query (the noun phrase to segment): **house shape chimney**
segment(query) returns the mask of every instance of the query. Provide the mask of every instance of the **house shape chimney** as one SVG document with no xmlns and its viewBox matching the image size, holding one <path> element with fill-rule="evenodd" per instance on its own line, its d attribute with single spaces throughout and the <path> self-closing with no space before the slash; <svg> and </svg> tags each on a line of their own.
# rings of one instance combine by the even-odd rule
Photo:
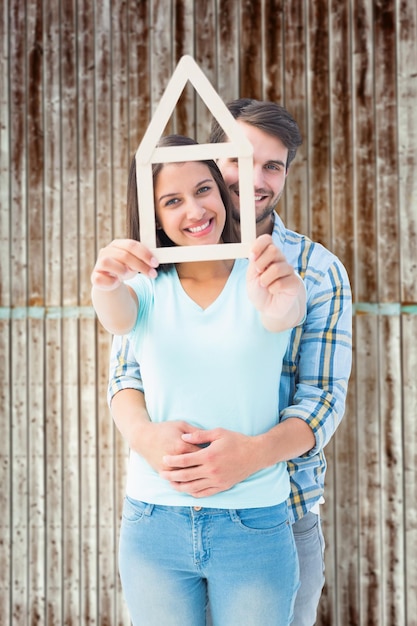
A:
<svg viewBox="0 0 417 626">
<path fill-rule="evenodd" d="M 163 94 L 135 155 L 141 242 L 149 248 L 160 263 L 172 263 L 190 261 L 229 259 L 249 256 L 249 249 L 256 236 L 256 220 L 253 187 L 253 147 L 240 127 L 207 78 L 191 56 L 185 55 L 179 61 Z M 166 247 L 156 247 L 156 237 L 154 195 L 152 173 L 152 164 L 215 159 L 220 158 L 234 157 L 238 159 L 241 236 L 241 242 L 210 245 L 201 245 Z M 189 81 L 225 132 L 229 142 L 168 147 L 158 147 L 157 144 L 188 81 Z"/>
</svg>

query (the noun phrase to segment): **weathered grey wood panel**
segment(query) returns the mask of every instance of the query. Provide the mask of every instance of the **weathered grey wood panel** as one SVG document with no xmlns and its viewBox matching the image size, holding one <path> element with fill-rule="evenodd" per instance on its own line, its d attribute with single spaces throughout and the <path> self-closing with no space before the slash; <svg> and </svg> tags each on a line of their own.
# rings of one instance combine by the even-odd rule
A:
<svg viewBox="0 0 417 626">
<path fill-rule="evenodd" d="M 288 226 L 312 236 L 339 254 L 349 271 L 355 296 L 354 363 L 345 418 L 327 450 L 329 466 L 323 519 L 326 539 L 326 584 L 317 621 L 320 626 L 412 626 L 417 623 L 417 432 L 414 419 L 417 403 L 417 72 L 417 6 L 414 0 L 197 0 L 76 0 L 54 2 L 3 0 L 0 15 L 0 357 L 3 364 L 0 454 L 0 605 L 3 624 L 77 624 L 126 625 L 128 621 L 117 572 L 118 531 L 126 468 L 126 448 L 113 427 L 105 401 L 110 339 L 96 323 L 91 306 L 89 275 L 99 248 L 125 231 L 124 208 L 128 165 L 180 55 L 192 54 L 225 101 L 245 95 L 284 103 L 298 121 L 305 140 L 291 169 L 280 210 Z M 192 89 L 185 89 L 167 129 L 206 140 L 211 116 Z"/>
</svg>

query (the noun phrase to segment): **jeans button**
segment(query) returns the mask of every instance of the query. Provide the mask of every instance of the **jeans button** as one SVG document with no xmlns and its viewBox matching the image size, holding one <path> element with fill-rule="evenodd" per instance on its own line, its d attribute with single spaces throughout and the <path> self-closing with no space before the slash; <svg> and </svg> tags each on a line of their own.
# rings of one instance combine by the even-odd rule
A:
<svg viewBox="0 0 417 626">
<path fill-rule="evenodd" d="M 201 511 L 202 507 L 200 506 L 195 506 L 192 508 L 196 511 Z"/>
</svg>

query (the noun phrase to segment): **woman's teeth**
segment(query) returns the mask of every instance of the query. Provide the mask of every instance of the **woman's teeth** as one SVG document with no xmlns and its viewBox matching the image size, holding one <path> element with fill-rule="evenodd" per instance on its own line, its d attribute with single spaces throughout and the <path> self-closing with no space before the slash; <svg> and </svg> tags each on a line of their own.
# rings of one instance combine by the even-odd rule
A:
<svg viewBox="0 0 417 626">
<path fill-rule="evenodd" d="M 192 233 L 197 233 L 202 231 L 208 228 L 210 222 L 208 220 L 206 223 L 200 226 L 194 227 L 189 227 L 188 230 Z"/>
</svg>

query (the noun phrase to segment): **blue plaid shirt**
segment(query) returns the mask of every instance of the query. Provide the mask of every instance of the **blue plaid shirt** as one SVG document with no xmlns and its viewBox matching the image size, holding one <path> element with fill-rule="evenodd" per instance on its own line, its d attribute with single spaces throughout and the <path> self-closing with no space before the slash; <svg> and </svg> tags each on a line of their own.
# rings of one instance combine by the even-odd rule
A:
<svg viewBox="0 0 417 626">
<path fill-rule="evenodd" d="M 352 301 L 349 280 L 345 269 L 337 257 L 321 245 L 313 242 L 304 236 L 287 229 L 276 214 L 273 235 L 274 241 L 304 280 L 307 292 L 307 314 L 303 325 L 293 329 L 283 364 L 279 395 L 280 421 L 296 416 L 310 425 L 315 437 L 315 447 L 306 454 L 288 462 L 291 485 L 289 504 L 290 517 L 293 522 L 302 517 L 319 501 L 323 494 L 326 463 L 324 448 L 329 441 L 343 417 L 352 357 Z M 123 389 L 131 388 L 143 391 L 139 367 L 130 352 L 127 337 L 114 337 L 110 362 L 110 378 L 108 392 L 109 405 L 115 393 Z"/>
</svg>

